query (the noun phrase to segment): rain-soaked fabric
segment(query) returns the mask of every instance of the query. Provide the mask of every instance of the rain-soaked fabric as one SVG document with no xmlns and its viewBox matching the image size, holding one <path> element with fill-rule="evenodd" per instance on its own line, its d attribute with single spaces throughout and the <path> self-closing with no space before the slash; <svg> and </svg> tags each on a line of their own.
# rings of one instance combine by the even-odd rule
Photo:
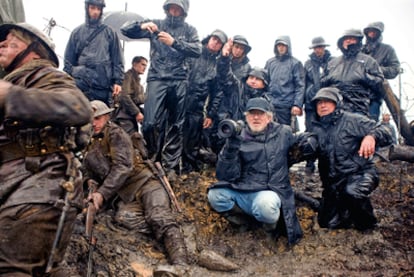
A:
<svg viewBox="0 0 414 277">
<path fill-rule="evenodd" d="M 121 127 L 109 121 L 102 132 L 103 136 L 95 137 L 88 147 L 85 155 L 84 170 L 85 179 L 91 178 L 96 180 L 100 185 L 97 190 L 103 195 L 106 202 L 110 202 L 117 194 L 122 201 L 132 208 L 130 215 L 134 214 L 138 216 L 143 214 L 133 212 L 139 209 L 132 206 L 141 204 L 144 211 L 145 220 L 158 239 L 162 237 L 166 230 L 172 226 L 177 226 L 177 223 L 172 213 L 170 201 L 166 192 L 147 164 L 144 163 L 133 147 L 129 136 Z M 96 170 L 97 166 L 103 163 L 108 163 L 108 169 L 100 174 L 95 174 L 101 170 Z M 136 220 L 141 221 L 138 217 Z"/>
<path fill-rule="evenodd" d="M 341 228 L 350 227 L 353 223 L 356 228 L 363 229 L 372 228 L 376 221 L 369 198 L 370 194 L 378 185 L 378 175 L 373 160 L 359 156 L 358 152 L 362 139 L 367 135 L 371 135 L 375 138 L 377 146 L 385 146 L 392 143 L 391 129 L 384 125 L 377 125 L 375 121 L 361 115 L 342 111 L 338 108 L 334 113 L 312 122 L 312 129 L 317 135 L 320 149 L 318 153 L 318 165 L 323 188 L 321 208 L 318 215 L 318 220 L 321 227 L 334 228 Z"/>
<path fill-rule="evenodd" d="M 73 207 L 68 211 L 59 253 L 55 258 L 58 262 L 63 256 L 63 251 L 67 244 L 76 211 L 74 207 L 81 205 L 82 197 L 82 188 L 80 184 L 80 173 L 74 162 L 69 164 L 68 160 L 74 161 L 74 155 L 66 150 L 43 154 L 35 151 L 39 145 L 55 147 L 59 145 L 68 146 L 66 140 L 61 138 L 62 132 L 76 126 L 81 126 L 89 122 L 92 116 L 92 111 L 87 100 L 69 76 L 53 67 L 52 63 L 46 60 L 34 60 L 27 63 L 5 76 L 5 80 L 15 84 L 9 90 L 5 102 L 5 109 L 1 110 L 0 141 L 0 234 L 1 238 L 0 251 L 0 273 L 11 272 L 25 272 L 32 275 L 32 269 L 40 273 L 32 276 L 41 276 L 52 248 L 52 243 L 55 236 L 62 205 L 55 205 L 62 202 L 66 192 L 61 185 L 72 178 L 74 189 L 70 203 Z M 10 149 L 19 149 L 21 154 L 13 157 L 17 152 L 10 153 Z M 16 123 L 10 126 L 10 117 Z M 7 155 L 8 161 L 2 160 Z M 72 172 L 69 177 L 67 172 Z"/>
<path fill-rule="evenodd" d="M 27 204 L 0 209 L 0 275 L 7 274 L 10 276 L 33 276 L 37 277 L 44 276 L 45 267 L 48 261 L 56 234 L 58 223 L 62 214 L 62 210 L 47 204 Z M 69 243 L 73 225 L 77 212 L 76 208 L 70 208 L 66 213 L 66 218 L 60 241 L 54 257 L 54 263 L 62 262 L 66 247 Z"/>
</svg>

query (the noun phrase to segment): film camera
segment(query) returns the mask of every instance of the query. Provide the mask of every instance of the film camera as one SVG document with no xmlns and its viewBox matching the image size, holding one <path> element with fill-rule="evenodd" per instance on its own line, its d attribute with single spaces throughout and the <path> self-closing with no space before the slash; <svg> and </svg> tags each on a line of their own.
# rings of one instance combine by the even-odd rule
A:
<svg viewBox="0 0 414 277">
<path fill-rule="evenodd" d="M 243 121 L 241 120 L 236 121 L 229 119 L 225 119 L 221 121 L 220 122 L 218 126 L 218 137 L 226 139 L 224 138 L 234 137 L 240 134 L 242 129 L 245 125 Z"/>
</svg>

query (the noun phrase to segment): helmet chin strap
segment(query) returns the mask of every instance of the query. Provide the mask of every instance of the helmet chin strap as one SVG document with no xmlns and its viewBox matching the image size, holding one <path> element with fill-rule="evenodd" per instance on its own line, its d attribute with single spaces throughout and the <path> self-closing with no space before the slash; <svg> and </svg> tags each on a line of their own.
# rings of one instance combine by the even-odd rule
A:
<svg viewBox="0 0 414 277">
<path fill-rule="evenodd" d="M 4 70 L 8 73 L 14 70 L 23 60 L 30 52 L 35 51 L 35 50 L 37 47 L 38 43 L 37 41 L 33 41 L 28 47 L 17 55 L 14 59 L 9 66 L 7 66 Z"/>
</svg>

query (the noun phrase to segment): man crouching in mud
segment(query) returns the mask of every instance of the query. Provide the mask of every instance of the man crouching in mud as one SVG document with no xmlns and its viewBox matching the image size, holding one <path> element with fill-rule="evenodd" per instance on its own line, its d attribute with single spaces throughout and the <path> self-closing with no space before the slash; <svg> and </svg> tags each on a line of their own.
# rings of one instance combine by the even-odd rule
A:
<svg viewBox="0 0 414 277">
<path fill-rule="evenodd" d="M 289 151 L 301 140 L 304 151 L 306 147 L 311 147 L 310 153 L 314 153 L 316 146 L 316 139 L 306 133 L 294 136 L 290 127 L 273 121 L 273 113 L 271 105 L 265 98 L 253 98 L 248 101 L 245 114 L 247 126 L 242 129 L 240 134 L 234 134 L 228 138 L 219 156 L 216 169 L 216 175 L 219 181 L 211 185 L 208 192 L 208 200 L 213 209 L 222 214 L 230 222 L 237 225 L 248 225 L 252 222 L 262 224 L 264 229 L 272 234 L 287 234 L 288 242 L 291 245 L 296 243 L 301 239 L 303 234 L 297 217 L 293 190 L 289 178 Z"/>
</svg>

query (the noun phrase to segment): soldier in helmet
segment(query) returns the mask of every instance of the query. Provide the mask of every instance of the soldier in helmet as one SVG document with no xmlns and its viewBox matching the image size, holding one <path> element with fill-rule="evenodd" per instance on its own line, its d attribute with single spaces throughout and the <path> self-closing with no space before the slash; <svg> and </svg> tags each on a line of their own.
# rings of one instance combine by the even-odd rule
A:
<svg viewBox="0 0 414 277">
<path fill-rule="evenodd" d="M 361 52 L 363 35 L 361 31 L 357 29 L 350 29 L 345 31 L 341 37 L 337 40 L 337 45 L 343 54 L 329 61 L 327 68 L 321 79 L 321 87 L 333 86 L 339 89 L 343 97 L 343 109 L 353 112 L 369 116 L 369 105 L 372 98 L 372 93 L 378 94 L 381 90 L 384 76 L 376 60 L 373 58 Z"/>
<path fill-rule="evenodd" d="M 97 190 L 92 194 L 88 200 L 93 202 L 97 210 L 104 209 L 110 203 L 116 203 L 118 207 L 117 212 L 125 208 L 137 206 L 144 210 L 144 217 L 148 228 L 142 228 L 154 233 L 156 238 L 164 243 L 170 263 L 174 265 L 186 265 L 188 257 L 182 233 L 170 205 L 170 200 L 165 189 L 153 173 L 150 161 L 144 161 L 146 157 L 139 151 L 135 151 L 130 136 L 118 125 L 110 121 L 110 113 L 114 110 L 101 101 L 95 99 L 90 103 L 94 111 L 93 128 L 93 135 L 90 143 L 87 147 L 83 164 L 84 182 L 89 185 L 97 186 Z M 124 224 L 125 227 L 129 227 L 133 224 Z M 139 231 L 136 227 L 133 231 Z"/>
<path fill-rule="evenodd" d="M 166 0 L 162 6 L 166 15 L 165 19 L 155 19 L 151 21 L 134 22 L 122 28 L 123 35 L 132 38 L 149 38 L 151 46 L 150 66 L 147 77 L 147 89 L 144 113 L 143 134 L 147 143 L 150 157 L 163 163 L 171 182 L 175 180 L 180 173 L 180 163 L 183 146 L 183 129 L 185 117 L 185 97 L 188 90 L 189 62 L 190 58 L 200 58 L 202 46 L 196 28 L 185 22 L 189 9 L 189 0 Z"/>
<path fill-rule="evenodd" d="M 70 36 L 65 50 L 63 70 L 72 76 L 76 81 L 77 86 L 82 90 L 89 100 L 101 100 L 110 106 L 113 102 L 113 96 L 117 95 L 120 93 L 124 75 L 124 60 L 121 45 L 118 36 L 114 30 L 108 26 L 102 23 L 102 16 L 105 5 L 105 0 L 85 0 L 86 22 L 74 29 Z"/>
<path fill-rule="evenodd" d="M 58 275 L 59 263 L 62 259 L 71 234 L 74 220 L 82 205 L 82 190 L 80 173 L 73 153 L 82 147 L 76 133 L 82 125 L 88 124 L 92 118 L 92 111 L 89 103 L 70 76 L 57 69 L 59 61 L 54 51 L 54 45 L 46 35 L 27 23 L 0 25 L 0 66 L 8 73 L 0 83 L 0 242 L 0 276 L 44 276 L 46 270 L 53 276 L 66 276 Z M 60 219 L 65 219 L 62 228 L 58 228 Z M 55 245 L 54 238 L 60 238 Z"/>
<path fill-rule="evenodd" d="M 378 124 L 364 115 L 343 111 L 342 106 L 342 95 L 338 88 L 328 87 L 319 90 L 313 99 L 317 114 L 316 119 L 312 121 L 312 131 L 318 136 L 319 146 L 317 153 L 319 171 L 323 188 L 321 204 L 318 214 L 318 222 L 320 227 L 333 229 L 354 227 L 359 230 L 365 230 L 374 228 L 377 222 L 370 199 L 371 192 L 378 186 L 379 179 L 373 159 L 371 158 L 375 151 L 376 146 L 385 146 L 392 143 L 391 131 L 388 126 Z"/>
</svg>

